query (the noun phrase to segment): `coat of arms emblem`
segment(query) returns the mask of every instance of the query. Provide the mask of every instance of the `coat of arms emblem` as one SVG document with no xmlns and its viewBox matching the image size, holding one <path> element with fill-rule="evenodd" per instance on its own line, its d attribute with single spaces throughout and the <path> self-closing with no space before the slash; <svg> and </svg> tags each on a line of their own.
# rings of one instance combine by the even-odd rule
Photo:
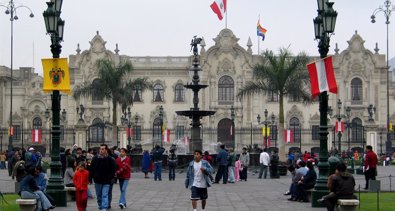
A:
<svg viewBox="0 0 395 211">
<path fill-rule="evenodd" d="M 53 85 L 57 85 L 61 83 L 62 82 L 62 78 L 66 77 L 65 76 L 65 71 L 58 67 L 56 67 L 52 68 L 49 72 L 49 76 L 51 80 Z"/>
</svg>

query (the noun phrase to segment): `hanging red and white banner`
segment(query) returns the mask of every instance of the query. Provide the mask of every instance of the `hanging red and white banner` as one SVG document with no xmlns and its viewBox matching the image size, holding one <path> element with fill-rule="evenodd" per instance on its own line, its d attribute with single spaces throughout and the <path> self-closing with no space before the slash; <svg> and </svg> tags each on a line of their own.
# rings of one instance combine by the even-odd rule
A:
<svg viewBox="0 0 395 211">
<path fill-rule="evenodd" d="M 309 71 L 311 87 L 312 97 L 314 98 L 324 91 L 328 91 L 337 94 L 337 85 L 333 67 L 332 57 L 327 57 L 325 58 L 317 61 L 313 63 L 308 64 L 307 67 L 308 71 Z"/>
<path fill-rule="evenodd" d="M 129 137 L 133 137 L 133 128 L 126 128 L 126 137 L 128 138 Z"/>
<path fill-rule="evenodd" d="M 163 133 L 163 142 L 171 143 L 170 142 L 170 130 L 169 129 L 165 129 Z"/>
<path fill-rule="evenodd" d="M 339 124 L 339 121 L 336 121 L 336 126 L 335 124 L 336 132 L 342 132 L 343 134 L 344 130 L 344 123 L 342 120 Z"/>
<path fill-rule="evenodd" d="M 41 130 L 37 129 L 33 129 L 32 132 L 32 143 L 41 143 L 41 140 L 42 134 Z"/>
<path fill-rule="evenodd" d="M 263 144 L 268 148 L 271 147 L 271 142 L 270 137 L 267 137 L 265 142 L 267 142 Z M 264 139 L 265 139 L 265 138 L 264 137 Z"/>
<path fill-rule="evenodd" d="M 285 143 L 293 143 L 294 141 L 293 130 L 287 129 L 288 130 L 284 130 L 284 139 Z"/>
</svg>

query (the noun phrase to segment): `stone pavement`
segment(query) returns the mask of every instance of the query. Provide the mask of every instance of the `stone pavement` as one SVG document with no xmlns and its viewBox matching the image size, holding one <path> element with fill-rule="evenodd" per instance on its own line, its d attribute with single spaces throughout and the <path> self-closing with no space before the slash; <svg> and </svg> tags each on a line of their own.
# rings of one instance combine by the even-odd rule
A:
<svg viewBox="0 0 395 211">
<path fill-rule="evenodd" d="M 292 211 L 298 211 L 317 210 L 322 211 L 327 210 L 324 208 L 312 208 L 310 203 L 291 202 L 287 200 L 288 196 L 283 195 L 289 186 L 291 179 L 291 175 L 283 176 L 279 179 L 257 179 L 257 174 L 253 175 L 250 171 L 247 182 L 238 182 L 234 184 L 215 184 L 208 190 L 207 211 L 225 211 L 240 210 L 279 211 L 283 210 Z M 163 181 L 154 181 L 151 174 L 151 179 L 144 179 L 142 172 L 132 173 L 132 178 L 129 183 L 127 194 L 128 207 L 124 210 L 142 210 L 146 211 L 161 210 L 192 210 L 190 199 L 190 190 L 185 189 L 184 185 L 185 173 L 176 173 L 176 181 L 167 181 L 168 176 L 166 171 L 162 175 Z M 394 174 L 395 166 L 379 167 L 378 172 L 378 177 L 381 181 L 381 187 L 383 191 L 389 191 L 391 187 L 395 188 L 390 182 L 389 175 Z M 5 170 L 0 170 L 0 191 L 7 193 L 14 192 L 14 183 L 8 176 Z M 121 210 L 118 206 L 119 192 L 119 185 L 115 183 L 113 191 L 112 210 Z M 57 207 L 54 211 L 65 211 L 76 210 L 75 202 L 69 202 L 67 207 Z M 95 198 L 88 201 L 88 211 L 98 210 Z M 361 185 L 361 190 L 364 186 L 364 175 L 355 175 L 357 186 Z M 197 210 L 201 210 L 199 202 Z M 94 192 L 93 185 L 89 188 Z"/>
</svg>

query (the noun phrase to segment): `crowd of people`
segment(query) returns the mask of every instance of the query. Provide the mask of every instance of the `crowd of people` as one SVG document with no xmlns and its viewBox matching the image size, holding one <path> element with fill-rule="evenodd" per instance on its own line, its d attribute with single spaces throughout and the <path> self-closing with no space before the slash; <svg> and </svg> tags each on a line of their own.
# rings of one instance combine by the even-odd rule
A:
<svg viewBox="0 0 395 211">
<path fill-rule="evenodd" d="M 66 187 L 75 187 L 75 196 L 76 206 L 79 211 L 86 210 L 88 199 L 94 196 L 88 185 L 93 183 L 99 210 L 103 211 L 111 208 L 113 186 L 118 183 L 120 194 L 118 204 L 121 209 L 127 208 L 126 192 L 131 175 L 131 158 L 127 155 L 130 151 L 124 148 L 119 149 L 115 147 L 110 148 L 105 144 L 101 144 L 97 153 L 93 148 L 86 151 L 75 145 L 71 149 L 61 150 L 60 158 L 62 165 L 62 176 Z M 218 183 L 222 180 L 223 184 L 247 181 L 248 169 L 250 162 L 250 156 L 247 148 L 243 148 L 240 154 L 236 153 L 232 148 L 226 148 L 225 145 L 220 145 L 220 149 L 215 159 L 207 151 L 203 152 L 199 150 L 194 150 L 194 159 L 187 166 L 185 186 L 191 189 L 191 196 L 192 206 L 195 211 L 197 204 L 197 200 L 202 200 L 202 209 L 206 207 L 207 189 L 214 183 Z M 0 153 L 0 169 L 8 168 L 9 175 L 20 183 L 19 194 L 22 198 L 33 198 L 38 200 L 37 211 L 54 209 L 54 200 L 46 192 L 48 177 L 42 167 L 42 155 L 31 146 L 28 150 L 16 149 L 7 153 Z M 317 174 L 314 167 L 317 161 L 308 151 L 301 155 L 298 151 L 291 151 L 288 155 L 288 171 L 293 175 L 289 189 L 284 195 L 290 195 L 289 201 L 310 202 L 307 194 L 308 190 L 314 188 L 317 178 Z M 144 174 L 144 178 L 149 178 L 148 173 L 152 173 L 155 181 L 162 181 L 162 170 L 165 154 L 167 154 L 167 164 L 169 171 L 168 179 L 173 182 L 176 178 L 175 170 L 178 164 L 178 159 L 175 148 L 170 148 L 168 154 L 163 147 L 156 145 L 151 152 L 144 150 L 141 160 L 141 170 Z M 318 201 L 326 204 L 329 210 L 333 210 L 335 200 L 342 198 L 353 198 L 355 183 L 352 174 L 346 172 L 347 166 L 341 163 L 336 167 L 336 172 L 328 177 L 328 188 L 331 193 Z M 260 165 L 258 179 L 266 179 L 269 171 L 270 178 L 279 178 L 278 169 L 279 157 L 275 148 L 270 154 L 266 148 L 261 150 L 259 161 Z M 364 171 L 366 182 L 365 189 L 369 189 L 369 180 L 376 180 L 378 157 L 372 150 L 372 146 L 368 145 L 364 157 Z M 215 178 L 213 166 L 214 160 L 217 166 Z M 353 153 L 354 158 L 360 153 Z"/>
</svg>

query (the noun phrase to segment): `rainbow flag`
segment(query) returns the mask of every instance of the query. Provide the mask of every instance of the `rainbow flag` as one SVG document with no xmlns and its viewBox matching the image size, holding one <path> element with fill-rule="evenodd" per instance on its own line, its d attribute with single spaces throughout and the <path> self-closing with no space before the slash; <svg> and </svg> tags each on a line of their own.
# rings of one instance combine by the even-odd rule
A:
<svg viewBox="0 0 395 211">
<path fill-rule="evenodd" d="M 261 36 L 262 38 L 262 42 L 265 38 L 265 35 L 267 31 L 267 30 L 260 25 L 260 21 L 258 19 L 257 26 L 257 36 Z"/>
</svg>

